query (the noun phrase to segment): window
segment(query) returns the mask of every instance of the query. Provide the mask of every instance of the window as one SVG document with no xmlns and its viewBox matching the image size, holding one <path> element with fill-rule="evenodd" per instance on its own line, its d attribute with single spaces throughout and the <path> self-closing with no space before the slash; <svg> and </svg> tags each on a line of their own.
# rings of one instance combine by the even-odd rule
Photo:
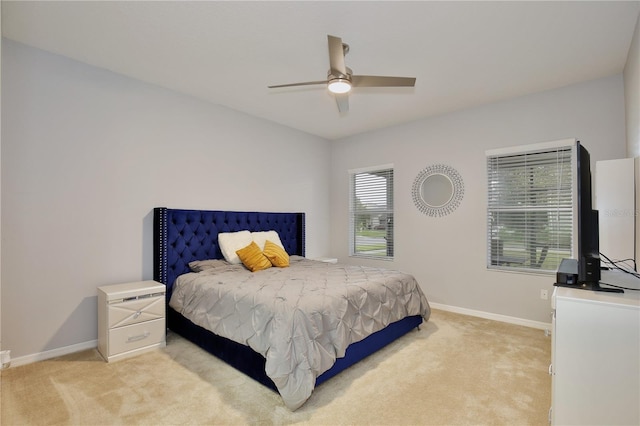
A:
<svg viewBox="0 0 640 426">
<path fill-rule="evenodd" d="M 350 255 L 354 256 L 388 260 L 393 258 L 394 246 L 393 191 L 393 165 L 387 165 L 368 169 L 350 170 Z"/>
<path fill-rule="evenodd" d="M 574 236 L 574 222 L 575 160 L 575 140 L 566 140 L 527 146 L 514 149 L 487 151 L 488 198 L 487 219 L 487 266 L 491 269 L 521 270 L 533 272 L 547 272 L 556 271 L 561 259 L 572 257 Z"/>
</svg>

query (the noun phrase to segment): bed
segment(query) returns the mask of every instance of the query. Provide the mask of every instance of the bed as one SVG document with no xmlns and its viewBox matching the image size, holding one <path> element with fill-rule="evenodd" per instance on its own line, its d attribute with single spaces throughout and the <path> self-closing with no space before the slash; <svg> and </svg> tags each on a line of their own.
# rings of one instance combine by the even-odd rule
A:
<svg viewBox="0 0 640 426">
<path fill-rule="evenodd" d="M 331 282 L 342 279 L 351 281 L 349 288 L 354 288 L 353 281 L 361 282 L 363 276 L 380 272 L 390 284 L 400 272 L 381 269 L 334 265 L 305 258 L 305 214 L 171 209 L 160 207 L 154 209 L 154 279 L 167 286 L 167 327 L 266 386 L 279 392 L 288 408 L 295 410 L 307 400 L 314 387 L 419 326 L 430 314 L 429 304 L 411 275 L 402 274 L 396 287 L 386 284 L 370 295 L 357 297 L 376 301 L 380 315 L 357 311 L 345 313 L 348 319 L 325 315 L 325 307 L 308 308 L 314 312 L 305 314 L 302 307 L 322 292 L 324 300 L 335 299 L 343 306 L 358 304 L 329 294 L 335 287 Z M 278 243 L 290 257 L 289 267 L 275 267 L 253 273 L 241 265 L 229 265 L 225 263 L 218 237 L 233 234 L 248 231 L 253 235 L 274 231 L 279 239 Z M 280 306 L 283 299 L 295 299 L 291 292 L 298 292 L 298 287 L 305 287 L 311 296 L 298 297 L 297 306 L 282 308 L 282 312 L 264 314 L 264 305 Z M 223 267 L 198 273 L 192 271 L 193 261 L 207 261 Z M 217 306 L 227 306 L 222 314 L 196 311 L 199 305 L 212 305 L 215 297 Z M 249 315 L 248 325 L 242 325 L 235 314 Z M 288 327 L 296 330 L 292 338 L 282 334 Z M 284 316 L 298 324 L 282 326 Z M 257 300 L 257 306 L 250 306 L 244 300 Z M 241 295 L 220 293 L 226 291 L 246 292 Z M 220 325 L 222 316 L 233 325 Z M 226 300 L 233 301 L 233 309 L 222 303 Z M 273 290 L 269 280 L 279 283 Z M 260 290 L 251 294 L 251 286 Z M 214 292 L 205 297 L 204 291 Z M 387 301 L 385 297 L 399 297 Z"/>
</svg>

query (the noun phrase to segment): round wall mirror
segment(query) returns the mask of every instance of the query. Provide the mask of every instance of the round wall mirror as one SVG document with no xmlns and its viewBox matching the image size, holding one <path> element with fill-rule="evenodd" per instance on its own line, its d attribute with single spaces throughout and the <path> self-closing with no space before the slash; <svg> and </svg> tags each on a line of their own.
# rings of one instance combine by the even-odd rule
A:
<svg viewBox="0 0 640 426">
<path fill-rule="evenodd" d="M 430 216 L 444 216 L 456 209 L 463 197 L 464 189 L 462 178 L 456 170 L 449 166 L 440 164 L 436 164 L 426 168 L 419 173 L 414 182 L 412 191 L 414 202 L 419 210 Z"/>
<path fill-rule="evenodd" d="M 453 183 L 451 181 L 448 176 L 438 173 L 434 173 L 423 180 L 421 184 L 421 194 L 423 202 L 432 207 L 441 207 L 447 204 L 452 198 L 454 191 Z"/>
</svg>

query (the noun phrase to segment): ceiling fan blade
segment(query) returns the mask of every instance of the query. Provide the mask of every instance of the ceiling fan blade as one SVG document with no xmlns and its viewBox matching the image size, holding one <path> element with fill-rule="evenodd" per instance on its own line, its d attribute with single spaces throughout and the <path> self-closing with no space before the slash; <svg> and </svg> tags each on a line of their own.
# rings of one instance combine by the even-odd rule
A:
<svg viewBox="0 0 640 426">
<path fill-rule="evenodd" d="M 348 112 L 349 110 L 348 93 L 343 93 L 345 94 L 336 94 L 335 97 L 339 112 L 343 113 L 344 112 Z"/>
<path fill-rule="evenodd" d="M 342 40 L 341 38 L 329 35 L 328 36 L 328 44 L 329 52 L 330 68 L 331 74 L 336 75 L 340 74 L 343 75 L 347 75 L 347 73 L 344 58 L 344 50 Z"/>
<path fill-rule="evenodd" d="M 355 87 L 414 87 L 415 85 L 416 78 L 402 77 L 378 76 L 352 75 L 352 86 Z"/>
<path fill-rule="evenodd" d="M 276 85 L 268 86 L 268 88 L 279 88 L 286 87 L 303 86 L 312 85 L 325 84 L 329 83 L 325 80 L 321 81 L 315 81 L 296 83 L 286 84 L 280 85 Z"/>
</svg>

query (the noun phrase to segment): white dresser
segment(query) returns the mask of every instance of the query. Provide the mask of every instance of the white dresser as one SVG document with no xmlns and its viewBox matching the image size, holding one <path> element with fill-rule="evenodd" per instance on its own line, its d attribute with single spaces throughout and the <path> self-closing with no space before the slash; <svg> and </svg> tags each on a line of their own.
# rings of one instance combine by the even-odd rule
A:
<svg viewBox="0 0 640 426">
<path fill-rule="evenodd" d="M 556 287 L 552 297 L 553 318 L 552 349 L 552 363 L 549 370 L 552 375 L 552 405 L 549 419 L 553 425 L 640 425 L 640 292 L 627 290 L 624 294 L 606 293 L 560 287 Z M 603 271 L 602 281 L 621 284 L 636 288 L 640 288 L 640 281 L 620 272 L 615 273 Z"/>
<path fill-rule="evenodd" d="M 109 362 L 135 355 L 148 350 L 165 346 L 166 327 L 165 322 L 165 286 L 155 281 L 143 281 L 110 285 L 98 287 L 98 349 L 102 356 Z"/>
</svg>

